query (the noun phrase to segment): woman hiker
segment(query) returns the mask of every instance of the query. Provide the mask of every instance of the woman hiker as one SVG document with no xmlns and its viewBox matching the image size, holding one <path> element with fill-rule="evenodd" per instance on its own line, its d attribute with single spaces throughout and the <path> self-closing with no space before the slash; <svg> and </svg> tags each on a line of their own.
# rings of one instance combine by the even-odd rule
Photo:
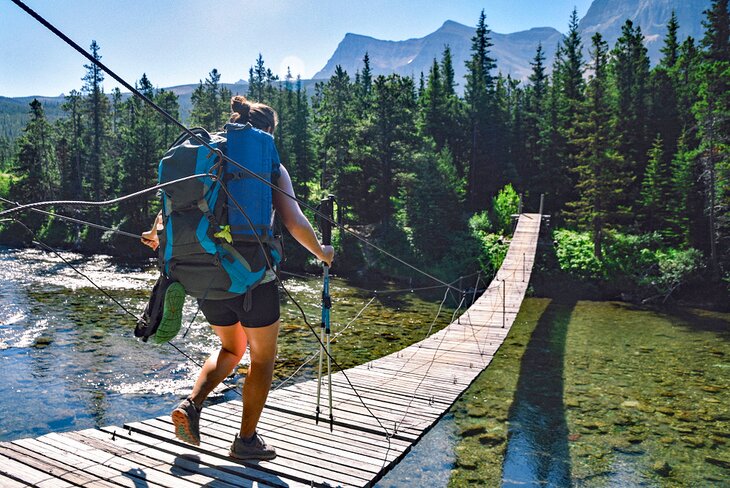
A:
<svg viewBox="0 0 730 488">
<path fill-rule="evenodd" d="M 244 311 L 244 295 L 224 300 L 199 299 L 200 309 L 221 341 L 221 349 L 207 359 L 189 397 L 174 409 L 171 415 L 177 437 L 186 442 L 196 445 L 200 445 L 199 419 L 204 400 L 239 364 L 248 343 L 251 357 L 250 366 L 243 387 L 243 410 L 240 429 L 229 450 L 229 456 L 239 459 L 271 460 L 276 456 L 275 450 L 255 431 L 272 382 L 280 319 L 279 293 L 274 272 L 268 269 L 266 278 L 251 292 L 251 309 Z M 273 191 L 272 198 L 274 210 L 292 236 L 318 259 L 330 265 L 334 256 L 333 247 L 319 242 L 311 225 L 296 202 L 281 192 L 294 196 L 291 179 L 284 166 L 280 166 L 280 174 L 272 180 L 281 191 Z M 278 121 L 276 112 L 267 105 L 249 102 L 242 95 L 231 99 L 232 115 L 229 122 L 249 123 L 260 132 L 262 137 L 271 137 Z M 142 242 L 155 250 L 159 244 L 157 233 L 161 226 L 159 216 L 151 230 L 143 234 Z M 274 158 L 278 164 L 278 155 L 274 147 Z"/>
</svg>

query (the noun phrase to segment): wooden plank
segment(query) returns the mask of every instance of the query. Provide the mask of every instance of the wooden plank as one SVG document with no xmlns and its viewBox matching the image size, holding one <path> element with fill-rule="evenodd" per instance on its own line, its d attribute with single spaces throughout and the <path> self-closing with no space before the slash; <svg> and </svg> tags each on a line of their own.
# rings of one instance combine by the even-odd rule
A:
<svg viewBox="0 0 730 488">
<path fill-rule="evenodd" d="M 316 457 L 307 457 L 294 450 L 289 446 L 282 447 L 278 444 L 274 444 L 277 450 L 277 457 L 271 461 L 261 461 L 255 464 L 272 472 L 277 472 L 301 480 L 314 480 L 318 483 L 340 484 L 357 486 L 366 482 L 370 477 L 360 470 L 334 462 Z M 238 429 L 230 429 L 223 438 L 220 431 L 201 432 L 201 447 L 190 446 L 195 450 L 207 451 L 222 457 L 227 457 L 227 451 Z M 172 424 L 162 419 L 152 419 L 147 421 L 129 424 L 132 430 L 163 438 L 170 442 L 181 444 L 175 437 L 172 431 Z"/>
<path fill-rule="evenodd" d="M 0 487 L 7 488 L 25 488 L 32 485 L 30 485 L 22 482 L 15 479 L 9 477 L 1 473 L 0 474 Z"/>
<path fill-rule="evenodd" d="M 134 439 L 115 434 L 112 442 L 116 448 L 123 448 L 127 453 L 120 455 L 145 466 L 163 467 L 163 471 L 207 487 L 219 486 L 223 487 L 234 486 L 258 487 L 263 486 L 275 486 L 279 487 L 288 485 L 278 478 L 267 473 L 253 469 L 233 474 L 210 464 L 206 464 L 197 456 L 189 453 L 169 451 L 166 444 L 160 445 L 159 440 L 154 447 Z M 109 432 L 93 429 L 89 429 L 74 434 L 78 440 L 94 445 L 98 443 L 108 444 L 112 436 Z"/>
<path fill-rule="evenodd" d="M 128 477 L 120 479 L 120 471 L 106 466 L 79 456 L 66 450 L 60 449 L 54 445 L 42 442 L 40 439 L 22 439 L 12 443 L 35 452 L 39 455 L 44 455 L 55 460 L 81 467 L 84 471 L 97 478 L 113 484 L 113 486 L 136 486 L 136 481 Z"/>
<path fill-rule="evenodd" d="M 383 458 L 380 452 L 385 452 L 389 449 L 402 450 L 409 447 L 411 443 L 396 439 L 391 439 L 389 443 L 384 435 L 378 435 L 346 428 L 339 426 L 331 431 L 328 422 L 323 420 L 317 425 L 313 419 L 298 416 L 275 410 L 265 409 L 261 418 L 262 432 L 279 431 L 294 433 L 298 436 L 306 436 L 324 443 L 337 443 L 340 448 L 379 459 Z M 206 409 L 213 415 L 217 415 L 238 422 L 241 410 L 239 406 L 231 405 L 231 401 L 222 404 L 211 406 Z"/>
<path fill-rule="evenodd" d="M 123 429 L 114 432 L 116 440 L 144 446 L 140 453 L 149 453 L 153 457 L 165 453 L 185 458 L 198 463 L 205 468 L 213 468 L 216 472 L 220 471 L 240 478 L 242 484 L 247 479 L 255 478 L 265 486 L 270 486 L 300 488 L 312 486 L 312 481 L 290 476 L 282 471 L 277 472 L 262 466 L 257 462 L 243 462 L 218 453 L 177 442 L 170 442 L 164 438 L 157 436 L 152 432 L 135 431 L 131 433 Z M 102 428 L 101 432 L 109 435 L 113 433 Z"/>
<path fill-rule="evenodd" d="M 17 460 L 27 465 L 49 474 L 56 478 L 64 480 L 70 483 L 92 487 L 117 487 L 119 486 L 88 473 L 83 470 L 86 466 L 82 465 L 75 466 L 53 458 L 53 456 L 44 455 L 15 444 L 11 443 L 0 446 L 0 453 L 6 456 Z"/>
<path fill-rule="evenodd" d="M 53 488 L 55 487 L 62 488 L 75 486 L 64 480 L 59 479 L 48 473 L 30 466 L 26 465 L 19 461 L 0 454 L 0 474 L 18 480 L 23 480 L 33 486 L 44 488 Z"/>
</svg>

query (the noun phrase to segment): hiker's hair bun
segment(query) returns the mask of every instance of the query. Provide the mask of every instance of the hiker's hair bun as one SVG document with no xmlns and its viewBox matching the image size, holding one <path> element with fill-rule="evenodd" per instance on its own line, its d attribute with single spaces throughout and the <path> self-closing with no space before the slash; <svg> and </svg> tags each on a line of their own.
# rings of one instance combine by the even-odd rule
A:
<svg viewBox="0 0 730 488">
<path fill-rule="evenodd" d="M 251 106 L 246 97 L 241 95 L 238 95 L 231 98 L 231 109 L 232 113 L 230 117 L 230 122 L 235 122 L 244 124 L 249 121 L 249 117 Z"/>
</svg>

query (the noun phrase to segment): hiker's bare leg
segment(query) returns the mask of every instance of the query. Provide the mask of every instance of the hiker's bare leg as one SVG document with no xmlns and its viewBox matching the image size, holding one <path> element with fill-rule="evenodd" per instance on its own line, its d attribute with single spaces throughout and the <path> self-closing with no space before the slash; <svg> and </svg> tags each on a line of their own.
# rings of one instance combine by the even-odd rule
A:
<svg viewBox="0 0 730 488">
<path fill-rule="evenodd" d="M 239 434 L 241 438 L 250 438 L 254 433 L 271 386 L 277 347 L 277 340 L 280 323 L 278 320 L 272 324 L 264 327 L 250 328 L 244 328 L 249 342 L 251 361 L 249 369 L 243 388 L 243 410 L 241 426 Z"/>
<path fill-rule="evenodd" d="M 221 341 L 221 346 L 220 350 L 212 354 L 205 362 L 191 394 L 191 398 L 196 405 L 200 406 L 213 389 L 225 379 L 239 363 L 246 349 L 247 339 L 246 333 L 240 322 L 229 326 L 220 326 L 210 325 Z"/>
</svg>

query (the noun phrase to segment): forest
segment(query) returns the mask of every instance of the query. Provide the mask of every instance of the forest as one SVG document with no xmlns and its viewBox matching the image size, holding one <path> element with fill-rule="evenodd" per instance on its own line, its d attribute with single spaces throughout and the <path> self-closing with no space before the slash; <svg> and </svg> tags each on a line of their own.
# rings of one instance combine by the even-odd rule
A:
<svg viewBox="0 0 730 488">
<path fill-rule="evenodd" d="M 485 12 L 479 16 L 464 80 L 456 80 L 449 46 L 421 77 L 373 76 L 367 52 L 357 73 L 347 73 L 339 67 L 330 79 L 318 82 L 311 97 L 298 79 L 276 77 L 260 55 L 249 71 L 248 98 L 272 105 L 280 115 L 275 137 L 282 161 L 292 176 L 297 196 L 316 205 L 326 194 L 334 194 L 341 223 L 402 258 L 449 282 L 478 268 L 488 274 L 500 267 L 516 211 L 537 212 L 543 195 L 545 214 L 549 213 L 554 269 L 579 280 L 637 291 L 642 297 L 664 299 L 687 284 L 710 283 L 726 289 L 730 283 L 730 20 L 727 0 L 715 0 L 705 14 L 703 39 L 679 39 L 676 15 L 669 18 L 659 63 L 651 67 L 640 28 L 627 19 L 614 47 L 596 33 L 584 47 L 575 9 L 554 60 L 546 60 L 542 46 L 536 48 L 529 80 L 522 82 L 497 72 Z M 0 197 L 19 203 L 61 199 L 101 201 L 156 185 L 158 162 L 180 131 L 137 98 L 103 90 L 104 74 L 95 64 L 87 64 L 82 86 L 66 95 L 61 117 L 50 122 L 40 100 L 29 104 L 30 119 L 20 138 L 0 140 Z M 12 221 L 1 222 L 0 239 L 4 244 L 29 245 L 33 238 L 54 246 L 91 253 L 103 252 L 136 259 L 153 255 L 134 239 L 29 212 L 16 216 L 28 229 Z M 52 211 L 138 234 L 149 227 L 160 205 L 154 192 L 115 206 L 45 208 Z M 344 233 L 335 233 L 338 256 L 333 270 L 346 276 L 372 272 L 382 277 L 419 280 L 417 275 Z M 218 131 L 228 121 L 231 91 L 220 84 L 221 73 L 213 68 L 195 89 L 187 125 Z M 142 75 L 135 86 L 174 117 L 180 118 L 178 97 Z M 287 245 L 287 268 L 305 269 L 314 265 L 294 245 Z M 101 47 L 93 41 L 89 52 L 101 60 Z"/>
</svg>

